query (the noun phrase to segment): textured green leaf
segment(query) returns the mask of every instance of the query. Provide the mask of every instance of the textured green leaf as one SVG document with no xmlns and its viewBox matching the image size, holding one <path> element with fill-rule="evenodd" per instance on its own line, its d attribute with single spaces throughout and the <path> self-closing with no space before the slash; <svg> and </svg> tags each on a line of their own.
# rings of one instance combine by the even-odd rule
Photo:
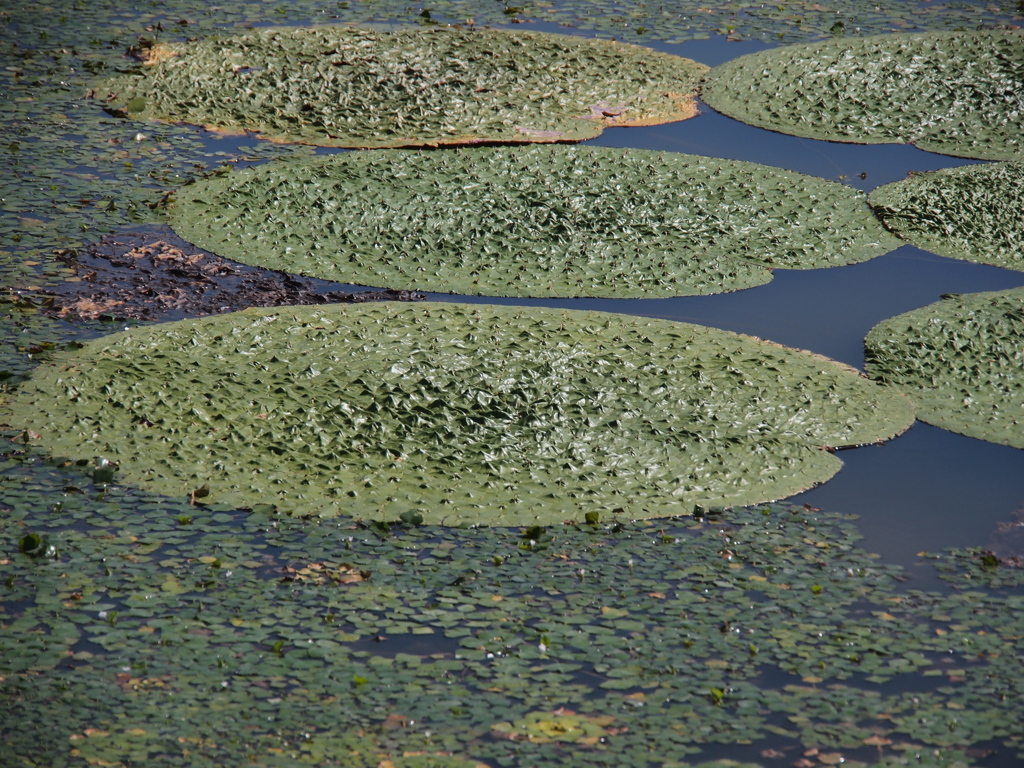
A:
<svg viewBox="0 0 1024 768">
<path fill-rule="evenodd" d="M 1016 30 L 883 35 L 865 38 L 847 38 L 769 50 L 737 58 L 714 69 L 706 79 L 701 96 L 713 109 L 753 125 L 809 138 L 862 143 L 910 142 L 925 150 L 959 156 L 998 160 L 1020 159 L 1024 154 L 1024 35 Z"/>
<path fill-rule="evenodd" d="M 146 65 L 138 71 L 102 82 L 99 90 L 114 99 L 109 108 L 139 118 L 191 123 L 226 132 L 254 131 L 269 140 L 351 148 L 468 144 L 485 141 L 524 142 L 578 141 L 596 136 L 607 126 L 653 125 L 695 116 L 695 91 L 700 78 L 708 68 L 691 60 L 624 43 L 541 33 L 489 29 L 407 28 L 389 31 L 343 26 L 311 28 L 267 28 L 188 43 L 161 44 L 146 50 Z"/>
<path fill-rule="evenodd" d="M 861 193 L 841 184 L 758 164 L 670 153 L 589 147 L 531 146 L 516 148 L 478 148 L 444 152 L 387 150 L 318 157 L 302 162 L 273 163 L 201 181 L 180 190 L 170 210 L 176 232 L 197 245 L 241 262 L 350 283 L 479 295 L 528 296 L 638 297 L 706 294 L 757 286 L 772 279 L 767 267 L 818 268 L 863 261 L 882 254 L 899 244 L 872 216 Z"/>
<path fill-rule="evenodd" d="M 941 301 L 886 320 L 874 327 L 866 337 L 867 372 L 875 378 L 903 389 L 915 403 L 921 420 L 949 430 L 992 442 L 1024 448 L 1024 321 L 1024 287 L 1004 291 L 948 296 Z"/>
<path fill-rule="evenodd" d="M 933 173 L 914 174 L 905 180 L 877 188 L 869 195 L 869 202 L 887 227 L 915 245 L 948 257 L 1024 271 L 1024 203 L 1020 194 L 1024 185 L 1024 163 L 994 163 L 939 170 Z"/>
<path fill-rule="evenodd" d="M 586 312 L 444 304 L 381 305 L 261 309 L 128 331 L 97 340 L 37 371 L 12 399 L 6 419 L 19 428 L 31 428 L 50 452 L 74 458 L 104 455 L 119 466 L 119 479 L 177 497 L 209 484 L 209 503 L 276 503 L 283 512 L 391 520 L 416 510 L 428 524 L 548 525 L 598 512 L 603 520 L 689 514 L 695 505 L 746 504 L 788 496 L 829 478 L 841 463 L 822 448 L 870 443 L 899 433 L 914 420 L 908 400 L 827 359 L 731 333 L 687 324 Z"/>
</svg>

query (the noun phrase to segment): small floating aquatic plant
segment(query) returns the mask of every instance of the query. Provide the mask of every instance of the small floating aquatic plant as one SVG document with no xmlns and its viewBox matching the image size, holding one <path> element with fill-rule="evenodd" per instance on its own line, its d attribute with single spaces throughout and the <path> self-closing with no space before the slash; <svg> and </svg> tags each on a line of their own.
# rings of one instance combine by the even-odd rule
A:
<svg viewBox="0 0 1024 768">
<path fill-rule="evenodd" d="M 758 164 L 680 154 L 592 147 L 531 146 L 512 148 L 474 148 L 447 152 L 384 150 L 269 164 L 209 178 L 181 189 L 169 209 L 175 231 L 196 245 L 245 263 L 355 284 L 493 296 L 652 297 L 717 293 L 756 286 L 771 280 L 770 267 L 803 269 L 836 266 L 871 259 L 899 244 L 872 216 L 861 193 L 842 184 Z"/>
<path fill-rule="evenodd" d="M 607 728 L 614 721 L 614 717 L 581 715 L 571 710 L 560 709 L 553 712 L 532 712 L 515 721 L 495 723 L 492 727 L 492 731 L 496 736 L 513 740 L 527 740 L 534 743 L 569 742 L 594 745 L 609 734 Z"/>
<path fill-rule="evenodd" d="M 919 419 L 960 434 L 1024 449 L 1024 325 L 1024 287 L 1003 291 L 945 296 L 941 301 L 883 321 L 871 330 L 866 339 L 867 373 L 880 381 L 900 387 L 915 403 Z"/>
<path fill-rule="evenodd" d="M 287 513 L 450 524 L 541 525 L 599 517 L 629 519 L 690 514 L 696 506 L 747 504 L 789 496 L 830 478 L 842 463 L 823 448 L 856 445 L 892 438 L 914 421 L 907 398 L 825 358 L 732 333 L 688 324 L 587 312 L 466 305 L 382 304 L 260 309 L 125 331 L 93 342 L 37 370 L 17 392 L 2 418 L 56 455 L 78 460 L 101 456 L 120 467 L 117 479 L 173 496 L 245 506 L 271 503 Z"/>
<path fill-rule="evenodd" d="M 714 109 L 752 125 L 802 137 L 860 143 L 912 143 L 925 150 L 958 156 L 997 160 L 1020 159 L 1024 154 L 1024 35 L 1017 31 L 959 31 L 916 34 L 889 34 L 864 38 L 850 37 L 767 50 L 734 59 L 712 70 L 702 88 L 702 98 Z"/>
<path fill-rule="evenodd" d="M 310 766 L 341 765 L 351 768 L 497 768 L 504 765 L 575 766 L 665 765 L 737 768 L 738 763 L 701 761 L 727 744 L 750 743 L 770 767 L 780 754 L 814 753 L 817 765 L 965 768 L 982 747 L 1022 751 L 1020 658 L 1024 643 L 1024 598 L 1016 591 L 982 592 L 981 587 L 1020 585 L 1019 571 L 991 565 L 971 551 L 929 556 L 956 588 L 943 592 L 908 591 L 899 583 L 909 575 L 857 547 L 858 533 L 847 517 L 802 507 L 740 508 L 695 519 L 558 526 L 530 547 L 522 530 L 355 525 L 346 520 L 320 523 L 206 507 L 114 485 L 102 497 L 74 465 L 60 468 L 22 444 L 20 473 L 5 475 L 4 498 L 17 522 L 0 528 L 0 575 L 7 588 L 0 656 L 0 692 L 5 704 L 3 755 L 71 766 L 86 764 Z M 18 541 L 28 530 L 57 545 L 59 561 L 19 552 Z M 74 490 L 58 508 L 39 486 L 57 481 Z M 304 571 L 329 577 L 297 579 Z"/>
<path fill-rule="evenodd" d="M 326 26 L 311 28 L 267 28 L 184 43 L 159 44 L 147 50 L 144 67 L 99 83 L 97 92 L 109 100 L 109 110 L 135 118 L 191 123 L 226 132 L 253 132 L 273 141 L 356 148 L 512 142 L 579 141 L 597 136 L 608 126 L 651 125 L 685 119 L 696 115 L 695 94 L 699 79 L 709 68 L 688 59 L 629 44 L 544 33 L 450 27 L 377 29 L 343 26 Z"/>
<path fill-rule="evenodd" d="M 906 240 L 920 247 L 948 257 L 1024 271 L 1024 205 L 1020 194 L 1024 184 L 1024 162 L 1011 162 L 949 168 L 930 173 L 911 175 L 908 179 L 879 187 L 870 194 L 869 201 L 886 226 Z"/>
</svg>

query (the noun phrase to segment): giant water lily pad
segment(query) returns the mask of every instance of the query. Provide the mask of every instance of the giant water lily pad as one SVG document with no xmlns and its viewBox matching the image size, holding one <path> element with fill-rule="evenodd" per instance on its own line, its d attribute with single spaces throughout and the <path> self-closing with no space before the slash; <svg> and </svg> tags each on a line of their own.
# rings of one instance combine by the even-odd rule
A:
<svg viewBox="0 0 1024 768">
<path fill-rule="evenodd" d="M 467 149 L 448 152 L 388 150 L 310 158 L 306 161 L 273 163 L 207 179 L 180 190 L 170 210 L 175 230 L 189 241 L 241 262 L 350 283 L 479 295 L 629 297 L 707 294 L 756 286 L 772 279 L 767 267 L 816 268 L 867 260 L 899 245 L 874 219 L 861 193 L 841 184 L 757 164 L 671 153 L 589 147 L 533 146 Z"/>
<path fill-rule="evenodd" d="M 913 174 L 908 179 L 880 187 L 872 192 L 869 199 L 876 213 L 889 228 L 916 245 L 944 256 L 1024 271 L 1024 207 L 1020 192 L 1024 185 L 1024 162 L 964 166 L 925 174 Z"/>
<path fill-rule="evenodd" d="M 118 479 L 178 497 L 199 490 L 195 497 L 238 505 L 275 504 L 286 512 L 394 520 L 411 512 L 432 523 L 545 524 L 597 515 L 634 518 L 688 514 L 696 504 L 744 504 L 788 496 L 829 478 L 842 464 L 823 447 L 864 444 L 896 435 L 914 420 L 908 400 L 829 360 L 736 334 L 692 325 L 587 312 L 439 304 L 385 304 L 260 309 L 127 331 L 88 343 L 84 348 L 40 369 L 21 387 L 2 418 L 58 455 L 79 460 L 102 456 L 120 467 Z"/>
<path fill-rule="evenodd" d="M 966 157 L 1002 160 L 1020 159 L 1024 154 L 1024 37 L 1020 32 L 991 31 L 885 35 L 865 38 L 846 38 L 764 51 L 735 59 L 715 69 L 709 76 L 701 96 L 714 109 L 750 124 L 802 137 L 861 143 L 910 142 L 925 150 Z"/>
<path fill-rule="evenodd" d="M 311 28 L 268 28 L 187 43 L 158 45 L 148 50 L 147 67 L 104 82 L 99 91 L 111 99 L 111 108 L 133 117 L 192 123 L 227 132 L 253 131 L 270 140 L 352 148 L 465 144 L 484 141 L 525 142 L 579 141 L 599 135 L 606 126 L 650 125 L 685 119 L 696 114 L 694 95 L 700 78 L 709 68 L 691 60 L 628 44 L 533 32 L 446 28 L 401 28 L 390 31 L 343 26 Z"/>
<path fill-rule="evenodd" d="M 922 420 L 945 429 L 989 441 L 1024 449 L 1024 287 L 1003 291 L 947 296 L 941 301 L 886 320 L 873 328 L 866 338 L 867 370 L 875 379 L 901 387 L 915 403 Z"/>
</svg>

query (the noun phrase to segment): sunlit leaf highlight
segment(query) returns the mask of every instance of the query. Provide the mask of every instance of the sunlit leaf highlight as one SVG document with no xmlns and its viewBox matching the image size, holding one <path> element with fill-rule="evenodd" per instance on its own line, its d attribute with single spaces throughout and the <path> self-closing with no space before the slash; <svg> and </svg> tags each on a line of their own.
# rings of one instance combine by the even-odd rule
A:
<svg viewBox="0 0 1024 768">
<path fill-rule="evenodd" d="M 203 180 L 180 190 L 169 210 L 176 232 L 199 246 L 244 263 L 354 284 L 492 296 L 653 297 L 718 293 L 756 286 L 771 280 L 770 268 L 821 268 L 863 261 L 887 252 L 899 244 L 873 217 L 860 192 L 838 183 L 758 164 L 672 153 L 592 147 L 532 146 L 434 151 L 380 150 L 268 164 Z"/>
<path fill-rule="evenodd" d="M 856 143 L 912 143 L 928 151 L 966 157 L 997 160 L 1020 159 L 1024 154 L 1024 35 L 1019 31 L 986 30 L 850 37 L 768 50 L 736 58 L 712 70 L 703 87 L 702 98 L 716 110 L 750 124 L 798 136 Z"/>
<path fill-rule="evenodd" d="M 19 390 L 1 419 L 34 432 L 52 454 L 78 459 L 102 456 L 118 466 L 117 480 L 202 503 L 274 504 L 287 513 L 394 521 L 413 510 L 428 524 L 546 525 L 598 514 L 605 521 L 690 514 L 696 505 L 748 504 L 792 495 L 832 476 L 842 464 L 824 448 L 872 443 L 900 433 L 914 420 L 908 400 L 830 360 L 728 332 L 680 323 L 587 312 L 448 304 L 382 304 L 260 309 L 127 331 L 94 341 L 38 371 Z"/>
<path fill-rule="evenodd" d="M 350 26 L 256 28 L 241 34 L 208 37 L 194 42 L 159 44 L 146 50 L 144 66 L 97 84 L 112 111 L 129 117 L 191 123 L 226 132 L 253 132 L 273 141 L 355 148 L 513 142 L 579 141 L 599 135 L 605 127 L 660 124 L 694 116 L 696 85 L 708 68 L 691 60 L 624 43 L 528 31 L 442 27 L 376 29 Z"/>
</svg>

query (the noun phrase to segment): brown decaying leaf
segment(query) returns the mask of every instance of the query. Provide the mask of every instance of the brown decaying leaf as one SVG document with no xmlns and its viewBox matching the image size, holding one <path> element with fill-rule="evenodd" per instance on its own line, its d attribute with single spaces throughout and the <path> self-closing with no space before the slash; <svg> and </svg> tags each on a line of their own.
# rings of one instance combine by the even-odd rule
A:
<svg viewBox="0 0 1024 768">
<path fill-rule="evenodd" d="M 155 227 L 145 232 L 132 232 L 106 238 L 80 249 L 59 252 L 56 257 L 75 268 L 77 277 L 45 292 L 54 299 L 44 312 L 62 319 L 168 320 L 217 314 L 251 307 L 335 303 L 354 303 L 379 300 L 413 301 L 424 297 L 413 291 L 329 291 L 329 282 L 240 264 L 192 247 L 165 227 Z"/>
</svg>

